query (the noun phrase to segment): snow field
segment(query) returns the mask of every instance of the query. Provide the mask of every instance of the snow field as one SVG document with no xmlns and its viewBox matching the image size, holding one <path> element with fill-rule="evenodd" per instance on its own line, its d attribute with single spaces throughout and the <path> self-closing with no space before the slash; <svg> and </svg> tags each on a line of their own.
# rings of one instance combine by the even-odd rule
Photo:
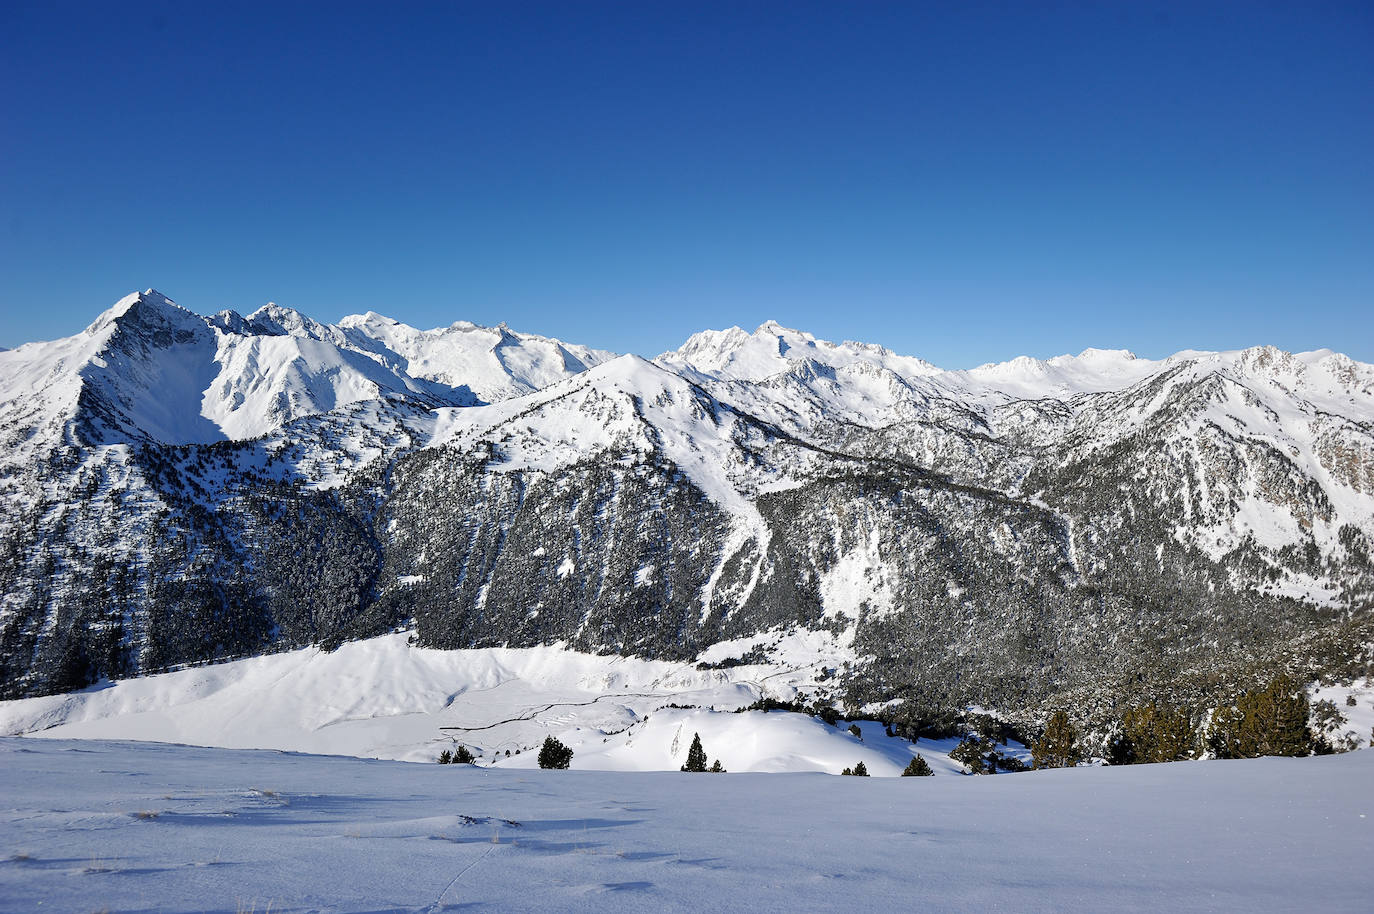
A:
<svg viewBox="0 0 1374 914">
<path fill-rule="evenodd" d="M 0 739 L 0 910 L 217 912 L 660 911 L 1199 911 L 1362 911 L 1374 891 L 1374 751 L 1327 757 L 1044 771 L 1011 777 L 895 779 L 781 775 L 521 771 L 127 743 Z"/>
<path fill-rule="evenodd" d="M 939 775 L 959 773 L 963 767 L 947 758 L 958 739 L 912 742 L 887 736 L 881 724 L 861 720 L 862 740 L 849 732 L 849 721 L 832 726 L 807 715 L 783 712 L 734 712 L 764 695 L 789 699 L 814 688 L 813 674 L 834 662 L 823 639 L 810 632 L 811 638 L 789 636 L 775 649 L 796 666 L 743 666 L 722 670 L 698 670 L 692 665 L 582 654 L 557 647 L 442 651 L 412 647 L 404 634 L 345 644 L 332 654 L 308 649 L 128 680 L 67 695 L 0 702 L 0 734 L 63 738 L 136 740 L 234 748 L 274 749 L 424 762 L 434 760 L 444 748 L 465 744 L 488 766 L 531 768 L 545 736 L 554 735 L 575 750 L 575 769 L 626 771 L 677 770 L 684 763 L 693 734 L 700 733 L 708 754 L 733 772 L 820 772 L 834 774 L 863 760 L 872 777 L 897 776 L 918 751 Z M 1025 748 L 1014 742 L 1005 752 L 1029 760 Z"/>
</svg>

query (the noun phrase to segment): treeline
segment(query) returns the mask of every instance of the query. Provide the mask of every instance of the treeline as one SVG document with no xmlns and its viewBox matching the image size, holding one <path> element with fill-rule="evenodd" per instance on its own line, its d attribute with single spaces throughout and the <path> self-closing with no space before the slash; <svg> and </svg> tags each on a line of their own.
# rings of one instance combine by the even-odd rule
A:
<svg viewBox="0 0 1374 914">
<path fill-rule="evenodd" d="M 1185 708 L 1152 702 L 1129 707 L 1109 728 L 1102 739 L 1101 755 L 1109 765 L 1171 762 L 1200 758 L 1234 759 L 1270 756 L 1302 757 L 1356 749 L 1359 741 L 1336 735 L 1345 719 L 1330 700 L 1311 705 L 1301 682 L 1286 674 L 1279 674 L 1263 686 L 1240 693 L 1232 703 L 1195 714 Z M 1040 738 L 1031 744 L 1035 768 L 1073 766 L 1089 755 L 1068 715 L 1061 710 L 1053 715 Z"/>
</svg>

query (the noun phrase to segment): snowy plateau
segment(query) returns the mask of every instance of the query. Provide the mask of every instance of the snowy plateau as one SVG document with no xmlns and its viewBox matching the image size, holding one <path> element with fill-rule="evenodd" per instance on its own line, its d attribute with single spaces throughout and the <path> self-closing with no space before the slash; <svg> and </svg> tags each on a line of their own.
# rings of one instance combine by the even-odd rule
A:
<svg viewBox="0 0 1374 914">
<path fill-rule="evenodd" d="M 1005 756 L 1020 762 L 1053 711 L 1069 710 L 1090 756 L 1101 756 L 1123 710 L 1150 700 L 1205 716 L 1283 672 L 1340 713 L 1324 732 L 1347 747 L 1369 745 L 1374 714 L 1374 367 L 1330 351 L 1183 352 L 1157 361 L 1106 350 L 950 371 L 869 343 L 831 343 L 777 324 L 703 332 L 652 360 L 471 322 L 420 331 L 372 312 L 325 325 L 280 305 L 200 317 L 152 290 L 124 297 L 77 336 L 0 351 L 0 817 L 0 911 L 864 910 L 904 906 L 943 910 L 1368 910 L 1374 753 L 1034 771 L 1012 777 L 962 778 L 950 722 L 975 713 L 1006 726 Z M 712 779 L 679 772 L 695 734 L 729 774 Z M 548 735 L 574 750 L 573 771 L 537 771 L 534 756 Z M 433 766 L 439 751 L 463 745 L 477 765 Z M 937 777 L 896 778 L 918 753 Z M 862 761 L 873 778 L 830 777 Z"/>
</svg>

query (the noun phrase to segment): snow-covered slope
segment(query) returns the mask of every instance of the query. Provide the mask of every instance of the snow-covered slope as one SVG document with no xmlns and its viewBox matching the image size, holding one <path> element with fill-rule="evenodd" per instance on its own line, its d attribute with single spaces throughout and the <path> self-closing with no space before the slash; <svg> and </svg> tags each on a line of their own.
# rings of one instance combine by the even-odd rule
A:
<svg viewBox="0 0 1374 914">
<path fill-rule="evenodd" d="M 689 664 L 591 655 L 556 647 L 443 651 L 415 647 L 400 634 L 346 644 L 331 654 L 312 648 L 129 680 L 78 693 L 0 703 L 0 735 L 30 733 L 49 738 L 120 738 L 243 748 L 267 748 L 425 761 L 457 741 L 480 753 L 484 764 L 532 764 L 533 755 L 505 756 L 538 746 L 547 734 L 559 735 L 580 752 L 579 767 L 648 770 L 676 768 L 684 762 L 693 731 L 699 731 L 732 771 L 837 771 L 864 759 L 876 775 L 897 774 L 911 757 L 910 742 L 888 739 L 880 726 L 868 726 L 867 746 L 846 731 L 798 714 L 727 713 L 765 696 L 792 700 L 801 688 L 813 693 L 824 670 L 843 660 L 843 651 L 825 643 L 795 643 L 771 665 L 700 670 Z M 960 770 L 943 757 L 951 745 L 920 747 L 941 772 Z M 719 709 L 684 712 L 663 708 L 672 703 Z M 689 726 L 685 742 L 678 731 Z"/>
<path fill-rule="evenodd" d="M 133 744 L 3 740 L 0 833 L 7 859 L 0 867 L 0 906 L 7 910 L 91 910 L 429 912 L 458 909 L 517 911 L 928 911 L 1364 911 L 1374 886 L 1367 860 L 1374 820 L 1374 752 L 1308 759 L 1272 759 L 1037 772 L 1000 778 L 871 779 L 789 775 L 513 771 Z"/>
<path fill-rule="evenodd" d="M 490 442 L 504 472 L 532 469 L 550 473 L 604 451 L 658 453 L 672 461 L 720 507 L 757 525 L 757 513 L 749 496 L 770 483 L 785 481 L 789 461 L 753 462 L 748 457 L 770 445 L 770 430 L 676 373 L 636 356 L 626 355 L 535 394 L 486 408 L 446 410 L 439 415 L 431 445 L 471 450 L 479 442 Z"/>
<path fill-rule="evenodd" d="M 898 355 L 878 345 L 848 341 L 838 344 L 818 339 L 808 333 L 784 327 L 774 321 L 767 321 L 750 334 L 736 326 L 723 331 L 707 330 L 693 335 L 677 350 L 661 354 L 656 361 L 669 366 L 687 368 L 722 379 L 758 381 L 788 370 L 798 361 L 811 361 L 833 368 L 867 365 L 885 368 L 905 377 L 917 377 L 938 374 L 940 369 L 920 359 Z"/>
<path fill-rule="evenodd" d="M 367 355 L 390 370 L 449 391 L 449 398 L 466 405 L 477 402 L 494 402 L 537 390 L 615 357 L 613 353 L 526 333 L 518 333 L 505 326 L 486 327 L 463 321 L 430 330 L 420 330 L 372 311 L 343 318 L 337 325 L 325 325 L 289 308 L 269 303 L 245 318 L 232 311 L 219 312 L 211 322 L 234 333 L 308 339 Z"/>
<path fill-rule="evenodd" d="M 613 353 L 530 334 L 513 332 L 503 324 L 492 329 L 463 321 L 424 332 L 373 312 L 342 318 L 338 327 L 352 346 L 388 357 L 396 356 L 409 376 L 430 380 L 456 389 L 467 388 L 480 402 L 495 402 L 540 389 L 616 357 Z"/>
</svg>

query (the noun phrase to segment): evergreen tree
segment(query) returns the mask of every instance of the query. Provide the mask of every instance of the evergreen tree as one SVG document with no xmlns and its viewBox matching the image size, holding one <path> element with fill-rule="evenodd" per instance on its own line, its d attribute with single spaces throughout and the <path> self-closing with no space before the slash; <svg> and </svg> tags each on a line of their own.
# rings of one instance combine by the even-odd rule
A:
<svg viewBox="0 0 1374 914">
<path fill-rule="evenodd" d="M 1196 753 L 1196 731 L 1186 710 L 1151 703 L 1128 709 L 1120 720 L 1116 733 L 1109 744 L 1108 753 L 1109 762 L 1113 765 L 1170 762 L 1193 758 Z"/>
<path fill-rule="evenodd" d="M 1219 758 L 1250 758 L 1264 756 L 1305 756 L 1311 754 L 1316 744 L 1308 724 L 1309 706 L 1305 692 L 1292 677 L 1282 674 L 1273 679 L 1265 688 L 1244 692 L 1233 707 L 1221 708 L 1214 714 L 1207 735 L 1208 748 Z"/>
<path fill-rule="evenodd" d="M 709 770 L 712 773 L 726 773 L 726 769 L 723 768 L 719 759 L 716 759 Z"/>
<path fill-rule="evenodd" d="M 459 745 L 452 757 L 452 762 L 458 764 L 474 764 L 476 760 L 474 756 L 466 746 Z"/>
<path fill-rule="evenodd" d="M 1242 732 L 1244 720 L 1244 714 L 1236 708 L 1228 706 L 1217 709 L 1213 714 L 1206 735 L 1207 747 L 1214 757 L 1221 759 L 1232 759 L 1249 757 L 1246 753 L 1246 748 L 1242 743 Z"/>
<path fill-rule="evenodd" d="M 453 754 L 450 750 L 446 749 L 440 753 L 437 761 L 440 764 L 451 764 L 453 761 Z"/>
<path fill-rule="evenodd" d="M 573 751 L 554 737 L 550 736 L 545 739 L 538 756 L 538 764 L 541 769 L 568 769 L 573 755 Z"/>
<path fill-rule="evenodd" d="M 868 771 L 864 762 L 860 761 L 855 766 L 853 770 L 853 776 L 864 777 L 868 777 L 869 775 Z"/>
<path fill-rule="evenodd" d="M 993 774 L 996 770 L 996 746 L 990 739 L 969 733 L 949 754 L 949 758 L 962 764 L 973 774 Z"/>
<path fill-rule="evenodd" d="M 1065 711 L 1059 710 L 1052 715 L 1041 738 L 1032 744 L 1032 758 L 1035 769 L 1073 767 L 1082 760 L 1082 754 L 1077 745 L 1077 733 Z"/>
<path fill-rule="evenodd" d="M 919 776 L 933 776 L 933 772 L 927 762 L 918 754 L 910 761 L 902 773 L 902 777 Z"/>
<path fill-rule="evenodd" d="M 1246 693 L 1237 706 L 1245 717 L 1244 742 L 1252 744 L 1256 756 L 1281 756 L 1298 757 L 1312 754 L 1313 740 L 1308 725 L 1310 709 L 1304 689 L 1290 676 L 1283 674 L 1272 680 L 1266 688 Z"/>
<path fill-rule="evenodd" d="M 706 755 L 700 739 L 699 733 L 694 733 L 694 737 L 688 753 L 687 760 L 680 770 L 684 772 L 707 772 L 707 766 Z"/>
</svg>

